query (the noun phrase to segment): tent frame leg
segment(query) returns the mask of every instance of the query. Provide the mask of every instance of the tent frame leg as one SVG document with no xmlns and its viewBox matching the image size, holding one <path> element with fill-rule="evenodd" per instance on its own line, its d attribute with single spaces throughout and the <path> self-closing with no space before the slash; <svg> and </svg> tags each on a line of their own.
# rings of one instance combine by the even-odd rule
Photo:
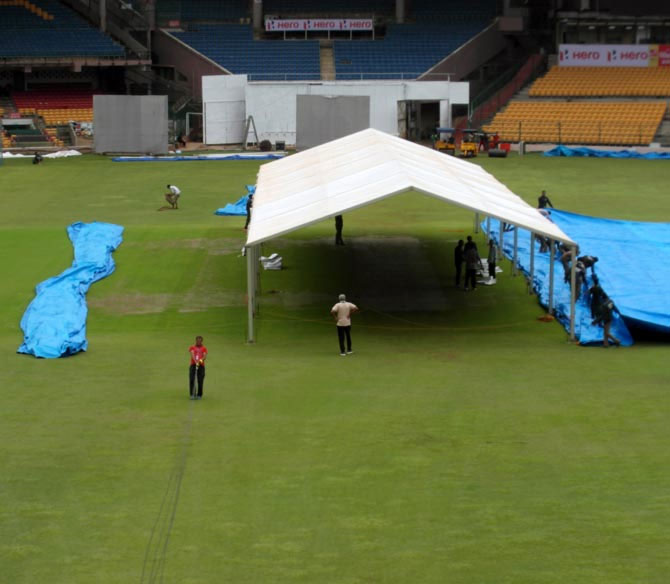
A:
<svg viewBox="0 0 670 584">
<path fill-rule="evenodd" d="M 475 212 L 474 217 L 474 233 L 478 235 L 479 231 L 480 227 L 479 228 L 480 221 L 480 217 L 478 212 Z"/>
<path fill-rule="evenodd" d="M 518 275 L 517 263 L 518 261 L 518 228 L 516 225 L 514 228 L 514 247 L 513 251 L 512 272 L 513 277 Z"/>
<path fill-rule="evenodd" d="M 247 295 L 248 321 L 247 342 L 250 344 L 255 343 L 255 336 L 254 321 L 256 301 L 257 263 L 256 259 L 257 251 L 257 246 L 246 247 L 247 269 Z"/>
<path fill-rule="evenodd" d="M 576 305 L 577 292 L 576 287 L 576 248 L 574 245 L 571 249 L 571 280 L 570 287 L 571 285 L 570 306 L 570 340 L 574 342 L 575 340 Z"/>
<path fill-rule="evenodd" d="M 504 256 L 504 222 L 501 220 L 499 220 L 499 227 L 500 225 L 499 234 L 499 244 L 501 256 L 501 261 Z"/>
<path fill-rule="evenodd" d="M 254 269 L 256 277 L 255 281 L 256 283 L 254 291 L 254 313 L 257 317 L 260 311 L 259 308 L 259 296 L 261 292 L 261 281 L 260 258 L 262 254 L 262 244 L 254 246 L 255 251 L 254 258 Z"/>
<path fill-rule="evenodd" d="M 530 275 L 528 289 L 528 294 L 533 294 L 534 275 L 535 269 L 535 236 L 534 232 L 531 232 L 530 237 Z"/>
<path fill-rule="evenodd" d="M 554 309 L 553 302 L 554 304 L 554 275 L 555 253 L 555 242 L 552 238 L 550 245 L 550 252 L 549 289 L 548 312 L 551 315 L 553 315 Z"/>
</svg>

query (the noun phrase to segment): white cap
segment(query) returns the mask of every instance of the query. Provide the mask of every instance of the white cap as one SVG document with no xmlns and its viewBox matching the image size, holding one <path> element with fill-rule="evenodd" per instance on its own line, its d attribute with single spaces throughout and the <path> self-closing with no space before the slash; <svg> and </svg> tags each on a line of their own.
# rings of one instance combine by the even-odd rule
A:
<svg viewBox="0 0 670 584">
<path fill-rule="evenodd" d="M 346 301 L 346 297 L 345 294 L 340 294 L 338 298 L 339 298 L 339 301 Z"/>
</svg>

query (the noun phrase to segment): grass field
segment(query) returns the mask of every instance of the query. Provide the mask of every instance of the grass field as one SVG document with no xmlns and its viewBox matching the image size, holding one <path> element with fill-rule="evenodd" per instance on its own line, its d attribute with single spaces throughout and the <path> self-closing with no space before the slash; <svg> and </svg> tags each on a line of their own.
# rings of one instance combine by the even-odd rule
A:
<svg viewBox="0 0 670 584">
<path fill-rule="evenodd" d="M 0 301 L 0 582 L 14 584 L 167 582 L 180 583 L 393 583 L 514 583 L 665 584 L 670 572 L 670 425 L 668 421 L 670 344 L 641 342 L 629 349 L 582 348 L 569 343 L 559 324 L 537 322 L 542 310 L 506 262 L 497 286 L 466 294 L 452 287 L 451 260 L 455 241 L 471 232 L 473 215 L 423 196 L 401 195 L 345 216 L 345 248 L 332 246 L 332 221 L 313 226 L 264 246 L 264 253 L 281 252 L 287 269 L 263 274 L 257 345 L 246 345 L 245 271 L 243 218 L 217 218 L 211 211 L 238 197 L 255 178 L 258 162 L 119 164 L 93 155 L 32 165 L 29 160 L 7 161 L 0 168 L 0 240 L 3 278 Z M 533 155 L 477 161 L 532 204 L 544 187 L 557 207 L 584 213 L 637 220 L 670 221 L 670 163 L 661 161 L 552 159 Z M 79 219 L 115 222 L 126 227 L 114 275 L 93 285 L 89 293 L 88 352 L 67 359 L 39 360 L 14 353 L 22 339 L 18 324 L 37 283 L 69 267 L 72 256 L 64 227 Z M 362 307 L 353 327 L 355 355 L 341 359 L 329 310 L 341 291 Z M 210 352 L 203 402 L 190 402 L 187 396 L 187 347 L 201 333 Z M 182 187 L 179 212 L 157 212 L 166 182 Z"/>
</svg>

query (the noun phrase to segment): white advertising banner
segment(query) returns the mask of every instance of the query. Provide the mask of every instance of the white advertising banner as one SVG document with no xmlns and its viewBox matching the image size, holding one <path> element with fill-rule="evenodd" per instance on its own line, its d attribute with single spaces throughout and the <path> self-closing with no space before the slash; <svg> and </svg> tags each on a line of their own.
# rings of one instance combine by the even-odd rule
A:
<svg viewBox="0 0 670 584">
<path fill-rule="evenodd" d="M 657 67 L 670 65 L 670 45 L 597 45 L 575 44 L 560 44 L 559 49 L 559 66 L 586 66 L 609 67 Z"/>
<path fill-rule="evenodd" d="M 265 20 L 265 30 L 271 32 L 310 31 L 373 31 L 373 19 L 277 19 L 269 18 Z"/>
</svg>

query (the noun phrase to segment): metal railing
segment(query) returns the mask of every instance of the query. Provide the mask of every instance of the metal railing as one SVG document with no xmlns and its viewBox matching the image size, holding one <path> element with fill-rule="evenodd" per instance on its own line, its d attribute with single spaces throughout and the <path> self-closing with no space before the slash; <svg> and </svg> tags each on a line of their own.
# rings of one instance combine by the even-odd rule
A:
<svg viewBox="0 0 670 584">
<path fill-rule="evenodd" d="M 470 103 L 468 117 L 469 125 L 475 127 L 491 117 L 498 111 L 523 87 L 542 72 L 545 66 L 545 61 L 542 55 L 537 54 L 532 56 L 521 65 L 510 69 L 504 73 L 478 94 Z"/>
<path fill-rule="evenodd" d="M 362 81 L 373 80 L 377 81 L 392 80 L 415 80 L 420 76 L 422 77 L 421 81 L 450 81 L 453 73 L 440 73 L 423 75 L 423 73 L 415 72 L 360 72 L 336 71 L 336 79 L 343 81 Z M 248 81 L 321 81 L 321 73 L 253 73 L 248 75 Z"/>
</svg>

